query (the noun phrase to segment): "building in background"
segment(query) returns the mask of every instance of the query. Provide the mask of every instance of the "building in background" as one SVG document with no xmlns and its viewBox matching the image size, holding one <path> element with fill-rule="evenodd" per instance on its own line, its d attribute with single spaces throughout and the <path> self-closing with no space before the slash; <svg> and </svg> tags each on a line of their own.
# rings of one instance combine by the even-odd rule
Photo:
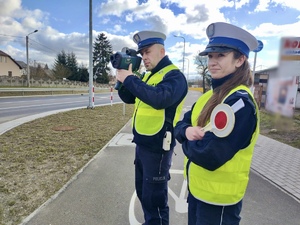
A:
<svg viewBox="0 0 300 225">
<path fill-rule="evenodd" d="M 16 61 L 21 67 L 22 68 L 21 71 L 21 75 L 22 75 L 26 76 L 27 74 L 27 64 L 25 62 L 21 61 Z"/>
<path fill-rule="evenodd" d="M 10 56 L 4 52 L 0 50 L 0 76 L 8 76 L 10 77 L 15 76 L 22 76 L 22 67 Z"/>
<path fill-rule="evenodd" d="M 276 113 L 279 113 L 285 116 L 289 117 L 293 116 L 294 109 L 300 109 L 300 86 L 299 82 L 300 76 L 279 76 L 277 67 L 271 68 L 255 72 L 254 81 L 255 91 L 254 95 L 257 102 L 259 106 L 264 108 L 269 111 Z"/>
</svg>

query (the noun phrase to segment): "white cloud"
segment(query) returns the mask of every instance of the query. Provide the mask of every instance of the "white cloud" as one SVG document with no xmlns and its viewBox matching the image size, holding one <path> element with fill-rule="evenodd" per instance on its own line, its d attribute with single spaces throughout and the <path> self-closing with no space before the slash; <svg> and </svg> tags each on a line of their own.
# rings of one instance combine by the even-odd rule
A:
<svg viewBox="0 0 300 225">
<path fill-rule="evenodd" d="M 263 11 L 267 11 L 271 9 L 269 8 L 272 6 L 280 6 L 284 8 L 288 7 L 289 8 L 293 9 L 300 10 L 300 4 L 294 0 L 259 0 L 259 3 L 254 11 L 257 12 Z"/>
<path fill-rule="evenodd" d="M 102 2 L 98 8 L 97 6 L 98 16 L 112 15 L 120 17 L 124 11 L 129 10 L 133 10 L 137 8 L 138 6 L 138 4 L 136 0 L 109 0 L 106 2 Z"/>
<path fill-rule="evenodd" d="M 21 0 L 13 0 L 7 1 L 9 0 L 0 0 L 0 15 L 3 16 L 9 16 L 13 15 L 18 16 L 14 13 L 18 10 L 21 9 Z"/>
<path fill-rule="evenodd" d="M 252 31 L 249 32 L 253 33 L 255 36 L 260 37 L 273 37 L 292 36 L 300 36 L 300 30 L 296 28 L 300 27 L 300 21 L 298 22 L 289 24 L 281 25 L 277 25 L 270 23 L 263 23 L 261 24 L 256 28 Z"/>
<path fill-rule="evenodd" d="M 106 3 L 101 3 L 98 12 L 98 16 L 106 16 L 113 15 L 122 16 L 126 11 L 126 22 L 132 23 L 136 21 L 139 21 L 144 24 L 146 28 L 157 30 L 166 33 L 166 35 L 173 33 L 177 33 L 181 32 L 187 35 L 190 35 L 197 39 L 206 38 L 205 29 L 209 23 L 217 21 L 225 21 L 224 16 L 220 12 L 213 1 L 207 2 L 205 4 L 194 1 L 189 1 L 175 0 L 171 1 L 167 0 L 163 1 L 155 0 L 150 0 L 145 3 L 138 5 L 136 1 L 128 0 L 123 1 L 119 0 L 110 0 Z M 177 5 L 180 8 L 182 8 L 183 13 L 176 15 L 168 8 L 161 8 L 161 2 L 166 3 L 168 6 L 172 3 Z M 218 2 L 219 7 L 234 7 L 233 3 L 229 3 L 228 1 L 223 0 Z"/>
<path fill-rule="evenodd" d="M 114 28 L 113 32 L 115 33 L 118 32 L 123 32 L 126 30 L 122 29 L 123 28 L 119 25 L 115 25 Z"/>
</svg>

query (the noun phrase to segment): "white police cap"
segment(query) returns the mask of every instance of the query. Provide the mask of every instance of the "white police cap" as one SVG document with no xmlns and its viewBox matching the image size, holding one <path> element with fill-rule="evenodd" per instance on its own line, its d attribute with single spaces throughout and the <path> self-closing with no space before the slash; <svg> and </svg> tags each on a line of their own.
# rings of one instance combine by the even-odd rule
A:
<svg viewBox="0 0 300 225">
<path fill-rule="evenodd" d="M 199 53 L 200 56 L 204 56 L 212 52 L 227 52 L 232 51 L 232 49 L 236 50 L 242 53 L 248 58 L 249 56 L 249 52 L 255 50 L 258 46 L 258 42 L 256 38 L 251 34 L 245 30 L 241 28 L 227 23 L 221 22 L 217 22 L 209 25 L 206 30 L 207 37 L 209 38 L 209 42 L 205 50 Z"/>
<path fill-rule="evenodd" d="M 143 49 L 147 47 L 149 47 L 154 44 L 159 44 L 164 45 L 164 40 L 166 39 L 166 35 L 160 32 L 154 31 L 142 31 L 137 33 L 133 35 L 133 40 L 138 46 L 138 52 Z"/>
</svg>

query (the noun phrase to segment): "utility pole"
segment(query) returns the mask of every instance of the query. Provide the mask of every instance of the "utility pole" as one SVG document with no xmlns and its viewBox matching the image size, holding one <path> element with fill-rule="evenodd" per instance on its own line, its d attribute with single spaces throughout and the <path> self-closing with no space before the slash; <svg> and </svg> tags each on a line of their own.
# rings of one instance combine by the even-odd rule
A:
<svg viewBox="0 0 300 225">
<path fill-rule="evenodd" d="M 92 47 L 93 43 L 92 32 L 92 0 L 89 0 L 89 105 L 86 107 L 89 109 L 93 109 L 94 107 L 94 96 L 93 73 L 93 56 Z"/>
<path fill-rule="evenodd" d="M 30 74 L 29 59 L 29 53 L 28 49 L 29 35 L 35 33 L 39 31 L 37 30 L 32 31 L 34 32 L 29 33 L 26 37 L 26 50 L 27 66 L 27 86 L 30 87 Z"/>
</svg>

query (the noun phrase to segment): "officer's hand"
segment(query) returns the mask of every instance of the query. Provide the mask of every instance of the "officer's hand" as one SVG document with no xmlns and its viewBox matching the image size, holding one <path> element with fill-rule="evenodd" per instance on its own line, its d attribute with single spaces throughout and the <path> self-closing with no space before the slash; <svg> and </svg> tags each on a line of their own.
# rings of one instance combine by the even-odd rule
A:
<svg viewBox="0 0 300 225">
<path fill-rule="evenodd" d="M 185 134 L 187 139 L 191 141 L 197 140 L 201 140 L 205 134 L 205 133 L 202 129 L 201 127 L 197 126 L 192 127 L 192 126 L 187 128 Z"/>
<path fill-rule="evenodd" d="M 133 75 L 132 68 L 132 64 L 130 64 L 128 70 L 122 69 L 117 70 L 117 72 L 116 76 L 117 80 L 118 80 L 123 83 L 127 76 Z"/>
</svg>

